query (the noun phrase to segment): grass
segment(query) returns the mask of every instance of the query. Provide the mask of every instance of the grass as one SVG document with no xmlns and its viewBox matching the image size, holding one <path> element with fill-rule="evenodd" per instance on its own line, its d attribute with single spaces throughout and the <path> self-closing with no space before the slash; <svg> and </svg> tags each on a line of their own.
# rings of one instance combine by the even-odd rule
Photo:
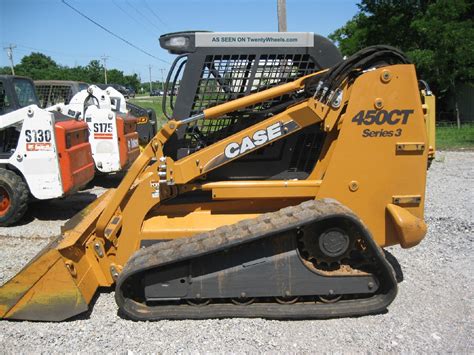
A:
<svg viewBox="0 0 474 355">
<path fill-rule="evenodd" d="M 162 106 L 162 97 L 158 97 L 154 96 L 152 97 L 146 96 L 142 97 L 137 95 L 134 99 L 130 99 L 130 102 L 144 108 L 150 108 L 154 110 L 156 114 L 158 122 L 158 130 L 161 126 L 161 125 L 167 121 L 167 119 L 163 113 Z M 168 107 L 168 112 L 171 113 L 171 111 Z"/>
<path fill-rule="evenodd" d="M 460 129 L 458 129 L 455 123 L 439 123 L 436 128 L 436 148 L 442 150 L 447 150 L 454 149 L 452 150 L 465 149 L 474 149 L 474 123 L 470 123 L 462 124 Z"/>
</svg>

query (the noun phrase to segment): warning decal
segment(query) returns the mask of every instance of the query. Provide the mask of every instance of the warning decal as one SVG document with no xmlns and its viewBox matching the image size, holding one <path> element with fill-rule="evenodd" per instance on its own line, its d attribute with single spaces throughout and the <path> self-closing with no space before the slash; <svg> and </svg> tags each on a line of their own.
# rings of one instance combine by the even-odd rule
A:
<svg viewBox="0 0 474 355">
<path fill-rule="evenodd" d="M 113 134 L 111 133 L 94 133 L 94 139 L 113 139 Z"/>
<path fill-rule="evenodd" d="M 26 150 L 29 151 L 51 151 L 52 149 L 52 144 L 50 143 L 27 143 L 26 146 Z"/>
</svg>

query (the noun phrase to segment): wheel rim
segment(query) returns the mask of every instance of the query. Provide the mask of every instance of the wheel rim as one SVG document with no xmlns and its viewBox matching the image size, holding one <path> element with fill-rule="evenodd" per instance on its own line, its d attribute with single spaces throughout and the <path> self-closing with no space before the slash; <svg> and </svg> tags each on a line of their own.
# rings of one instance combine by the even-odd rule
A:
<svg viewBox="0 0 474 355">
<path fill-rule="evenodd" d="M 8 211 L 10 207 L 11 203 L 10 197 L 8 193 L 5 188 L 0 186 L 0 216 L 4 216 Z"/>
</svg>

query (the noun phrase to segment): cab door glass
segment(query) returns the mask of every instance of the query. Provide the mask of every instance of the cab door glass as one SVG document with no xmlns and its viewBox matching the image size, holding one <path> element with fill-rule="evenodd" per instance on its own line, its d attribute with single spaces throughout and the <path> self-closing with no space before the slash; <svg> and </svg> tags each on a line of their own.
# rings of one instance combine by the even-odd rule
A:
<svg viewBox="0 0 474 355">
<path fill-rule="evenodd" d="M 32 104 L 39 105 L 34 86 L 29 80 L 16 78 L 13 81 L 15 92 L 17 96 L 20 107 L 25 107 Z"/>
<path fill-rule="evenodd" d="M 11 101 L 9 97 L 4 88 L 3 82 L 0 82 L 0 114 L 4 114 L 11 105 Z"/>
</svg>

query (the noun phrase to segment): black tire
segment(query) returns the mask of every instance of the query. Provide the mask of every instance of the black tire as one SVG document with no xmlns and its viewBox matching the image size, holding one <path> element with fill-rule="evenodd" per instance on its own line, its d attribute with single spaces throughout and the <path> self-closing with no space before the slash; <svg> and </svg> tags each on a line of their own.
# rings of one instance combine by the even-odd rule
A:
<svg viewBox="0 0 474 355">
<path fill-rule="evenodd" d="M 27 185 L 22 179 L 22 178 L 12 171 L 0 168 L 0 226 L 8 226 L 20 220 L 26 212 L 29 196 L 29 191 Z"/>
</svg>

